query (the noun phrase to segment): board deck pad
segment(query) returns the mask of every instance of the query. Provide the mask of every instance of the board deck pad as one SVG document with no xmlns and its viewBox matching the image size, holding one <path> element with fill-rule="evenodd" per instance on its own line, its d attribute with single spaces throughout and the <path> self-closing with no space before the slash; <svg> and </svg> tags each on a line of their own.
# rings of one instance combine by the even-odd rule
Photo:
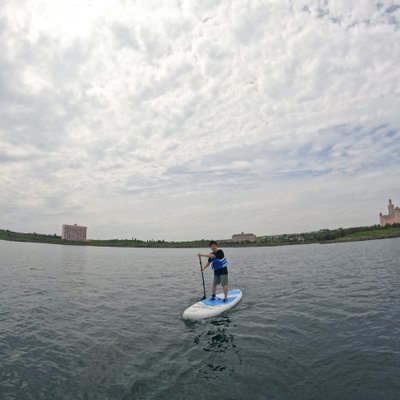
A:
<svg viewBox="0 0 400 400">
<path fill-rule="evenodd" d="M 236 290 L 232 290 L 228 291 L 228 298 L 226 302 L 223 301 L 224 297 L 222 293 L 215 297 L 214 301 L 211 296 L 203 300 L 202 301 L 203 304 L 210 306 L 217 306 L 223 304 L 227 304 L 233 302 L 241 292 L 240 290 L 234 289 Z"/>
<path fill-rule="evenodd" d="M 223 301 L 224 297 L 224 293 L 218 293 L 213 301 L 211 297 L 209 297 L 194 304 L 185 310 L 182 316 L 183 319 L 199 320 L 216 316 L 234 307 L 241 300 L 242 296 L 242 292 L 238 289 L 232 289 L 234 290 L 229 290 L 227 294 L 228 298 L 226 302 Z"/>
</svg>

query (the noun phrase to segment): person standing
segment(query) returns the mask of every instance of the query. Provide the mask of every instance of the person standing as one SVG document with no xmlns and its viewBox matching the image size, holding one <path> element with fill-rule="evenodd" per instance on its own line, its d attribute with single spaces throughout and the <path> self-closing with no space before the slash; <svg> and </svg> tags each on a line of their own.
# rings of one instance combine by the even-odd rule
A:
<svg viewBox="0 0 400 400">
<path fill-rule="evenodd" d="M 211 300 L 215 300 L 216 295 L 216 291 L 217 285 L 221 284 L 224 292 L 224 303 L 228 300 L 227 296 L 228 292 L 228 268 L 227 270 L 228 262 L 225 256 L 223 250 L 218 248 L 217 241 L 211 240 L 209 244 L 211 250 L 211 254 L 206 254 L 198 253 L 198 257 L 205 257 L 209 259 L 207 263 L 202 270 L 203 271 L 211 265 L 214 272 L 214 275 L 212 287 L 212 296 Z"/>
</svg>

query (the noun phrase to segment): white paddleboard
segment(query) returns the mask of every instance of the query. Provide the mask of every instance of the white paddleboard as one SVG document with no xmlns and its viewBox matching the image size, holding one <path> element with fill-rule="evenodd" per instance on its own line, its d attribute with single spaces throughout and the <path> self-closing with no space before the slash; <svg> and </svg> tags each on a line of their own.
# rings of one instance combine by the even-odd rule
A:
<svg viewBox="0 0 400 400">
<path fill-rule="evenodd" d="M 194 304 L 185 310 L 182 316 L 183 319 L 197 320 L 214 317 L 234 307 L 241 300 L 242 296 L 242 291 L 238 289 L 228 290 L 228 300 L 225 302 L 223 301 L 224 297 L 223 293 L 217 294 L 214 300 L 210 297 L 207 298 Z"/>
</svg>

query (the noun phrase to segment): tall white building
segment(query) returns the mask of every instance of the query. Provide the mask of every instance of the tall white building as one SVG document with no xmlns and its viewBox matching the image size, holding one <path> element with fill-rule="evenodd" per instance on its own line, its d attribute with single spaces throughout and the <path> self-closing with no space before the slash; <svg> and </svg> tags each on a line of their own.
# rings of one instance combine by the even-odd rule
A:
<svg viewBox="0 0 400 400">
<path fill-rule="evenodd" d="M 82 241 L 86 241 L 87 229 L 87 227 L 83 226 L 78 226 L 77 224 L 71 225 L 64 224 L 63 226 L 62 224 L 62 239 L 67 240 Z"/>
</svg>

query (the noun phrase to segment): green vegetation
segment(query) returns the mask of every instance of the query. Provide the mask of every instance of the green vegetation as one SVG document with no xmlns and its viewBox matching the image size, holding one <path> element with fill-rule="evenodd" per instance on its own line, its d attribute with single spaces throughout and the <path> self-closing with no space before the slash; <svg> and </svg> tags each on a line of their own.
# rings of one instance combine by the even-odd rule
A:
<svg viewBox="0 0 400 400">
<path fill-rule="evenodd" d="M 62 244 L 65 242 L 61 238 L 61 236 L 57 236 L 56 234 L 52 235 L 32 233 L 25 233 L 15 232 L 8 230 L 0 230 L 0 239 L 3 240 L 15 241 L 26 242 L 52 243 Z"/>
<path fill-rule="evenodd" d="M 271 246 L 295 244 L 329 243 L 368 240 L 395 237 L 400 237 L 400 224 L 396 224 L 384 227 L 377 225 L 366 227 L 338 228 L 334 230 L 324 229 L 314 232 L 300 233 L 258 237 L 256 243 L 236 243 L 229 240 L 219 240 L 220 245 L 226 247 L 259 246 Z M 194 241 L 170 242 L 163 240 L 149 240 L 145 241 L 136 239 L 118 239 L 104 240 L 70 241 L 64 240 L 56 234 L 52 235 L 33 233 L 23 233 L 0 229 L 0 240 L 57 244 L 68 245 L 113 247 L 136 247 L 159 248 L 201 248 L 208 247 L 208 240 L 203 239 Z"/>
<path fill-rule="evenodd" d="M 99 240 L 76 241 L 64 240 L 56 234 L 52 235 L 33 233 L 27 233 L 15 232 L 8 230 L 4 230 L 0 229 L 0 240 L 16 241 L 21 242 L 29 242 L 44 243 L 68 245 L 90 246 L 113 247 L 139 247 L 162 248 L 181 248 L 204 247 L 208 246 L 209 241 L 204 239 L 195 241 L 175 242 L 167 242 L 164 240 L 149 240 L 145 241 L 136 239 L 121 239 Z"/>
<path fill-rule="evenodd" d="M 364 240 L 381 239 L 393 237 L 400 237 L 400 224 L 394 224 L 389 226 L 383 227 L 377 226 L 369 228 L 360 228 L 360 230 L 354 231 L 350 231 L 348 234 L 330 239 L 329 242 L 342 242 L 360 240 Z"/>
<path fill-rule="evenodd" d="M 389 225 L 391 226 L 382 227 L 378 225 L 363 227 L 339 228 L 334 230 L 324 229 L 314 232 L 268 236 L 258 238 L 258 243 L 266 245 L 298 244 L 307 243 L 327 243 L 351 241 L 356 241 L 396 237 L 400 237 L 400 224 Z"/>
</svg>

